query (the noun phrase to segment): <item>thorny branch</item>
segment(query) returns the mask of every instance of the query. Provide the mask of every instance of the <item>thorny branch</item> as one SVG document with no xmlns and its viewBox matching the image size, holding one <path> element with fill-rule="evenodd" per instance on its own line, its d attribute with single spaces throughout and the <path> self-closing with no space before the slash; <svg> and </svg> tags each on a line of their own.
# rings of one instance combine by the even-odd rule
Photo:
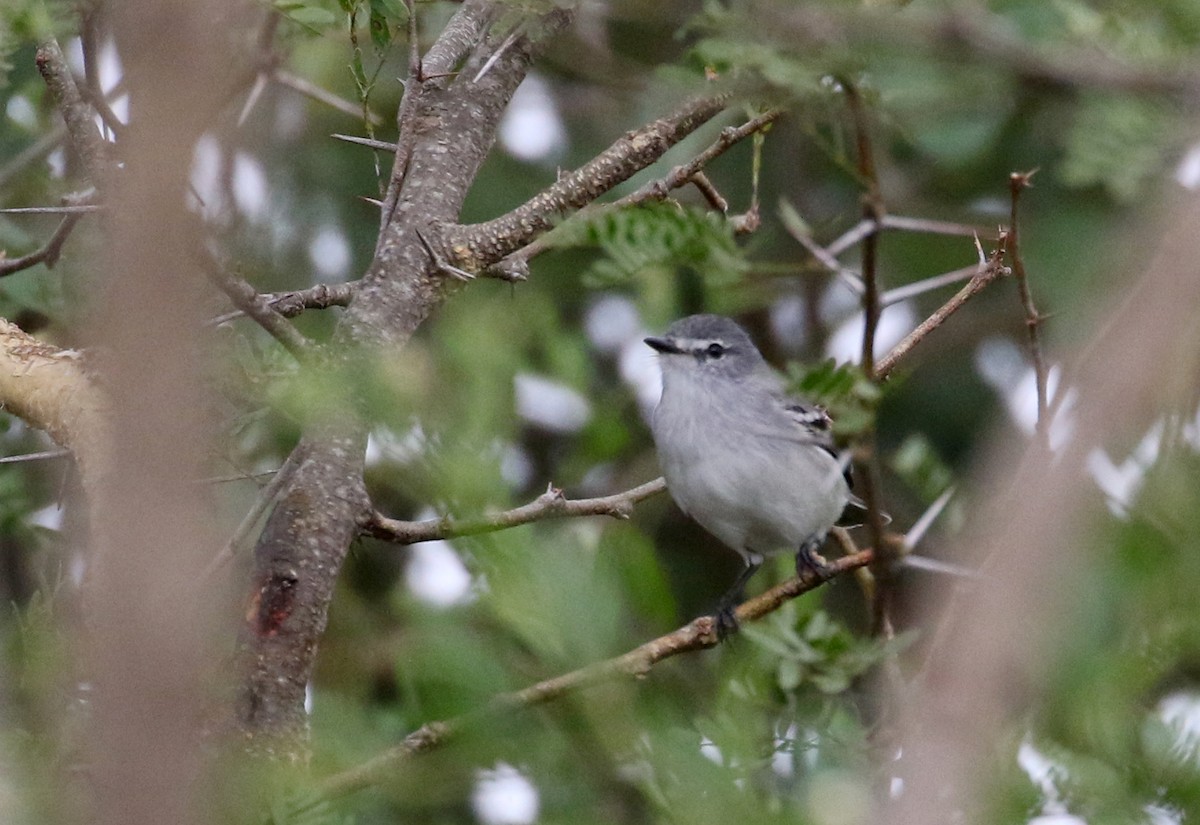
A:
<svg viewBox="0 0 1200 825">
<path fill-rule="evenodd" d="M 881 488 L 879 462 L 875 431 L 873 424 L 861 437 L 857 446 L 858 458 L 856 462 L 859 473 L 862 496 L 867 508 L 867 526 L 872 545 L 878 549 L 878 560 L 871 570 L 877 579 L 872 601 L 872 629 L 875 634 L 890 635 L 890 603 L 892 596 L 889 568 L 895 551 L 885 540 L 880 492 Z M 881 224 L 886 212 L 880 187 L 865 105 L 856 87 L 850 83 L 845 83 L 847 102 L 853 123 L 857 155 L 857 168 L 861 183 L 865 190 L 862 199 L 863 220 L 875 227 Z M 862 275 L 863 291 L 861 298 L 864 320 L 861 362 L 863 371 L 869 380 L 878 381 L 875 362 L 875 340 L 882 308 L 878 268 L 879 232 L 873 229 L 863 239 Z"/>
<path fill-rule="evenodd" d="M 406 545 L 420 542 L 496 531 L 547 519 L 575 516 L 602 515 L 620 519 L 628 519 L 632 513 L 633 505 L 666 489 L 665 480 L 659 478 L 621 493 L 596 498 L 571 500 L 564 497 L 561 490 L 551 486 L 546 492 L 527 504 L 507 511 L 471 519 L 455 519 L 448 517 L 414 522 L 391 519 L 376 512 L 364 529 L 365 533 L 379 539 Z"/>
<path fill-rule="evenodd" d="M 1021 190 L 1031 186 L 1030 181 L 1036 170 L 1025 173 L 1012 173 L 1010 177 L 1011 211 L 1007 242 L 1008 256 L 1017 285 L 1021 302 L 1023 306 L 1031 356 L 1035 370 L 1037 403 L 1036 430 L 1044 444 L 1048 444 L 1048 414 L 1047 368 L 1042 352 L 1039 331 L 1042 319 L 1034 303 L 1019 245 L 1018 207 Z"/>
<path fill-rule="evenodd" d="M 1007 236 L 1003 233 L 998 242 L 998 247 L 986 261 L 981 261 L 974 276 L 956 294 L 921 323 L 876 364 L 876 376 L 880 381 L 887 378 L 901 359 L 906 355 L 930 333 L 937 328 L 970 299 L 999 277 L 1009 273 L 1002 263 Z"/>
<path fill-rule="evenodd" d="M 309 309 L 324 309 L 334 306 L 347 306 L 354 295 L 357 281 L 333 284 L 319 284 L 300 290 L 261 294 L 267 305 L 278 314 L 286 318 L 294 318 Z M 209 324 L 215 326 L 246 315 L 244 311 L 239 309 L 210 319 Z"/>
<path fill-rule="evenodd" d="M 748 121 L 740 126 L 723 129 L 717 139 L 689 162 L 671 170 L 667 175 L 649 182 L 634 192 L 610 204 L 591 203 L 580 210 L 576 217 L 592 216 L 601 210 L 618 208 L 667 199 L 670 192 L 691 183 L 697 186 L 713 206 L 723 212 L 727 207 L 723 199 L 711 186 L 702 170 L 736 143 L 766 128 L 781 116 L 782 110 L 773 109 Z M 526 280 L 528 271 L 528 261 L 550 248 L 544 234 L 484 270 L 482 274 L 510 281 Z"/>
<path fill-rule="evenodd" d="M 480 224 L 447 228 L 444 241 L 462 268 L 477 272 L 499 261 L 549 229 L 558 216 L 587 205 L 622 182 L 659 159 L 666 151 L 724 109 L 727 99 L 725 95 L 694 99 L 669 116 L 654 121 L 623 136 L 594 158 L 574 171 L 563 175 L 552 185 L 519 207 L 500 217 Z"/>
<path fill-rule="evenodd" d="M 272 305 L 267 296 L 259 293 L 247 282 L 205 257 L 204 268 L 211 282 L 223 292 L 240 311 L 254 320 L 296 358 L 302 361 L 312 351 L 312 343 L 304 336 L 278 311 Z"/>
<path fill-rule="evenodd" d="M 644 677 L 658 663 L 680 654 L 715 647 L 718 643 L 713 616 L 703 616 L 672 632 L 649 641 L 621 655 L 537 683 L 520 690 L 498 695 L 490 703 L 470 713 L 448 720 L 427 723 L 394 747 L 359 766 L 327 778 L 318 787 L 319 798 L 326 799 L 340 797 L 365 788 L 385 778 L 386 774 L 397 769 L 411 757 L 438 747 L 471 726 L 512 710 L 542 704 L 573 692 L 616 679 Z M 734 612 L 739 623 L 754 621 L 772 613 L 785 603 L 824 584 L 833 578 L 871 563 L 875 554 L 869 549 L 831 561 L 822 573 L 809 570 L 741 604 Z"/>
</svg>

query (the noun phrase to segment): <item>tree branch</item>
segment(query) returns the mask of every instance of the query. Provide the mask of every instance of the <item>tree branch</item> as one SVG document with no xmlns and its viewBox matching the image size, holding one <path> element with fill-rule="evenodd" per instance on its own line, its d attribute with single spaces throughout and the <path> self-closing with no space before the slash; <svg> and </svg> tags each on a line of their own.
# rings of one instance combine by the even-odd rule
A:
<svg viewBox="0 0 1200 825">
<path fill-rule="evenodd" d="M 1002 234 L 999 240 L 998 247 L 986 261 L 981 261 L 974 276 L 962 289 L 921 323 L 876 364 L 876 376 L 881 380 L 885 380 L 895 368 L 899 361 L 927 336 L 940 326 L 969 300 L 998 278 L 1009 273 L 1002 263 L 1007 235 Z"/>
<path fill-rule="evenodd" d="M 404 739 L 401 743 L 361 765 L 327 778 L 318 785 L 317 794 L 321 800 L 344 796 L 381 781 L 412 757 L 440 746 L 467 728 L 512 710 L 539 705 L 579 690 L 616 679 L 644 677 L 656 664 L 683 653 L 713 648 L 719 644 L 713 616 L 703 616 L 672 632 L 647 642 L 621 655 L 537 683 L 520 690 L 498 695 L 483 708 L 453 719 L 427 723 Z M 869 549 L 831 561 L 823 573 L 808 569 L 804 575 L 790 579 L 739 606 L 734 613 L 740 624 L 757 620 L 775 611 L 785 603 L 824 584 L 831 579 L 871 563 L 874 553 Z"/>
<path fill-rule="evenodd" d="M 53 440 L 73 453 L 82 473 L 86 490 L 92 494 L 103 477 L 111 458 L 105 418 L 107 407 L 105 399 L 84 368 L 78 351 L 61 349 L 38 340 L 6 320 L 0 318 L 0 407 L 33 427 L 47 432 Z"/>
<path fill-rule="evenodd" d="M 695 177 L 713 161 L 739 142 L 767 128 L 782 116 L 783 109 L 773 108 L 736 127 L 727 127 L 720 132 L 718 139 L 688 162 L 674 168 L 665 176 L 644 185 L 634 192 L 615 201 L 613 207 L 618 208 L 636 205 L 651 201 L 660 201 L 666 198 L 668 192 L 682 187 L 694 181 Z"/>
<path fill-rule="evenodd" d="M 596 498 L 571 500 L 564 497 L 562 490 L 551 486 L 542 495 L 525 505 L 503 512 L 471 519 L 455 519 L 448 517 L 415 522 L 395 520 L 374 512 L 370 522 L 364 528 L 364 533 L 378 539 L 405 545 L 434 540 L 496 531 L 547 519 L 581 516 L 603 515 L 619 519 L 628 519 L 632 513 L 633 505 L 666 489 L 665 480 L 659 478 L 621 493 Z"/>
<path fill-rule="evenodd" d="M 352 364 L 363 358 L 392 357 L 457 284 L 435 269 L 417 234 L 433 224 L 456 221 L 468 190 L 493 142 L 500 117 L 535 56 L 570 19 L 570 11 L 552 6 L 545 14 L 526 14 L 522 34 L 477 82 L 468 69 L 483 65 L 490 49 L 508 34 L 483 35 L 498 6 L 483 0 L 466 0 L 423 60 L 427 78 L 413 104 L 412 144 L 391 220 L 381 230 L 373 259 L 345 312 L 339 314 L 330 351 L 339 364 Z M 362 477 L 368 425 L 356 399 L 318 398 L 321 409 L 311 411 L 299 448 L 303 457 L 269 517 L 255 547 L 253 581 L 239 652 L 243 676 L 237 704 L 237 721 L 248 748 L 303 760 L 308 719 L 304 709 L 305 689 L 310 680 L 338 574 L 350 546 L 372 514 Z M 444 76 L 469 52 L 463 73 Z"/>
<path fill-rule="evenodd" d="M 506 215 L 480 224 L 450 227 L 446 230 L 443 245 L 452 252 L 457 264 L 468 271 L 478 272 L 495 263 L 551 228 L 557 217 L 587 204 L 656 161 L 671 147 L 723 110 L 728 97 L 719 95 L 694 99 L 669 116 L 654 121 L 623 136 L 590 161 L 574 171 L 561 176 L 558 181 Z"/>
<path fill-rule="evenodd" d="M 298 360 L 302 361 L 312 352 L 312 342 L 304 336 L 278 311 L 272 305 L 269 296 L 258 293 L 256 289 L 243 279 L 225 270 L 217 263 L 206 258 L 204 262 L 206 272 L 211 282 L 224 292 L 238 309 L 256 322 L 273 337 Z"/>
<path fill-rule="evenodd" d="M 1036 431 L 1048 447 L 1048 417 L 1047 368 L 1043 357 L 1039 331 L 1042 319 L 1034 303 L 1019 245 L 1018 208 L 1020 193 L 1029 186 L 1034 172 L 1010 174 L 1011 210 L 1007 249 L 1024 312 L 1031 356 L 1035 372 L 1037 403 Z"/>
<path fill-rule="evenodd" d="M 717 140 L 689 162 L 673 169 L 667 175 L 647 183 L 634 192 L 611 203 L 601 204 L 593 203 L 583 207 L 575 217 L 593 216 L 601 210 L 616 209 L 648 202 L 665 200 L 669 193 L 690 183 L 695 185 L 715 208 L 725 213 L 728 206 L 712 186 L 702 171 L 710 163 L 738 142 L 764 129 L 782 115 L 782 110 L 772 109 L 738 127 L 728 127 L 721 132 Z M 486 268 L 481 274 L 507 281 L 524 281 L 528 275 L 528 262 L 550 248 L 543 234 Z"/>
<path fill-rule="evenodd" d="M 324 309 L 334 306 L 347 306 L 354 296 L 357 282 L 348 282 L 335 284 L 318 284 L 302 290 L 268 293 L 262 293 L 261 296 L 273 311 L 284 318 L 294 318 L 309 309 Z M 214 326 L 247 315 L 241 309 L 211 318 L 208 323 Z"/>
<path fill-rule="evenodd" d="M 865 191 L 862 197 L 862 220 L 859 225 L 866 225 L 868 229 L 863 237 L 862 278 L 864 288 L 861 297 L 864 319 L 861 360 L 862 368 L 868 380 L 878 383 L 875 361 L 875 340 L 882 308 L 878 268 L 879 230 L 887 213 L 880 188 L 865 104 L 853 83 L 845 82 L 846 97 L 854 128 L 857 157 L 857 171 Z M 884 540 L 884 521 L 882 513 L 880 471 L 875 425 L 874 420 L 858 439 L 856 465 L 863 499 L 867 509 L 866 521 L 871 541 L 878 550 L 878 557 L 871 571 L 876 580 L 871 602 L 873 635 L 884 634 L 890 626 L 890 615 L 893 590 L 890 580 L 890 568 L 895 556 L 894 548 Z"/>
<path fill-rule="evenodd" d="M 10 259 L 0 257 L 0 277 L 4 277 L 43 263 L 48 268 L 53 268 L 60 256 L 63 246 L 74 227 L 82 217 L 83 213 L 72 213 L 64 216 L 49 240 L 39 249 L 18 258 Z"/>
<path fill-rule="evenodd" d="M 92 109 L 83 99 L 76 85 L 57 40 L 52 37 L 39 44 L 36 53 L 36 64 L 56 106 L 64 118 L 71 145 L 83 164 L 84 174 L 88 181 L 94 185 L 101 183 L 105 164 L 105 152 L 103 140 L 94 122 Z"/>
</svg>

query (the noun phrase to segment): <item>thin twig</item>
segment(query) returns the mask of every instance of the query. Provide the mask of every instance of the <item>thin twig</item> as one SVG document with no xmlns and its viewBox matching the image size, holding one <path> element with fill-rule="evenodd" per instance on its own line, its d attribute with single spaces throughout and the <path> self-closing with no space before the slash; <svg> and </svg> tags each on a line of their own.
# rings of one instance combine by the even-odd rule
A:
<svg viewBox="0 0 1200 825">
<path fill-rule="evenodd" d="M 204 268 L 211 282 L 227 295 L 233 304 L 262 327 L 298 360 L 305 360 L 313 344 L 295 328 L 284 316 L 273 308 L 265 295 L 260 294 L 248 282 L 228 271 L 207 256 L 203 256 Z"/>
<path fill-rule="evenodd" d="M 997 249 L 986 262 L 980 264 L 971 280 L 956 294 L 921 323 L 876 364 L 875 374 L 879 380 L 885 380 L 895 368 L 901 359 L 934 330 L 940 326 L 969 300 L 999 277 L 1008 274 L 1008 269 L 1001 264 L 1006 237 L 1002 233 Z"/>
<path fill-rule="evenodd" d="M 291 478 L 300 461 L 295 459 L 296 454 L 294 450 L 268 484 L 261 489 L 255 501 L 229 539 L 201 574 L 201 581 L 207 581 L 235 557 L 239 546 L 243 543 L 263 514 Z"/>
<path fill-rule="evenodd" d="M 863 282 L 859 274 L 843 266 L 837 258 L 826 248 L 819 245 L 812 236 L 807 226 L 793 205 L 784 198 L 780 198 L 779 212 L 785 231 L 802 246 L 824 267 L 843 281 L 856 295 L 861 296 L 864 289 Z"/>
<path fill-rule="evenodd" d="M 0 190 L 4 190 L 12 179 L 22 173 L 30 166 L 49 154 L 60 144 L 67 133 L 64 123 L 55 123 L 52 128 L 23 150 L 12 156 L 10 160 L 0 168 Z"/>
<path fill-rule="evenodd" d="M 94 7 L 83 15 L 83 23 L 81 31 L 81 46 L 83 54 L 85 79 L 90 103 L 99 115 L 106 128 L 118 139 L 124 129 L 124 125 L 110 107 L 100 81 L 97 63 L 99 47 L 98 15 L 102 12 L 98 7 Z"/>
<path fill-rule="evenodd" d="M 221 484 L 242 481 L 254 481 L 276 475 L 280 470 L 270 470 L 253 473 L 239 473 L 220 476 L 214 476 L 198 479 L 197 483 L 204 484 Z"/>
<path fill-rule="evenodd" d="M 414 522 L 391 519 L 376 512 L 364 529 L 365 533 L 379 539 L 406 545 L 421 542 L 496 531 L 547 519 L 580 516 L 602 515 L 627 520 L 633 512 L 633 505 L 666 489 L 665 480 L 659 478 L 621 493 L 596 498 L 572 500 L 565 498 L 561 490 L 550 486 L 547 491 L 529 503 L 507 511 L 470 519 L 453 519 L 449 517 Z"/>
<path fill-rule="evenodd" d="M 631 194 L 610 203 L 593 203 L 580 209 L 573 219 L 593 218 L 603 210 L 612 210 L 655 201 L 665 200 L 671 191 L 694 182 L 703 191 L 703 169 L 732 146 L 766 127 L 780 116 L 781 111 L 773 109 L 739 126 L 724 129 L 713 143 L 687 163 L 676 167 L 663 177 L 650 181 Z M 551 247 L 545 235 L 541 235 L 482 271 L 480 275 L 510 281 L 522 281 L 528 277 L 528 262 Z M 636 139 L 643 142 L 648 139 L 644 135 Z M 612 152 L 618 143 L 605 152 Z M 625 135 L 626 141 L 635 136 Z M 723 202 L 718 192 L 716 197 Z"/>
<path fill-rule="evenodd" d="M 473 83 L 478 83 L 496 63 L 499 59 L 517 40 L 523 33 L 523 25 L 518 25 L 505 39 L 501 44 L 487 59 L 472 80 Z"/>
<path fill-rule="evenodd" d="M 337 133 L 334 133 L 330 136 L 336 139 L 374 149 L 393 153 L 397 151 L 397 144 L 365 137 L 354 136 Z"/>
<path fill-rule="evenodd" d="M 978 269 L 977 265 L 962 268 L 928 278 L 909 284 L 885 291 L 880 298 L 881 305 L 886 307 L 939 288 L 968 279 L 974 276 Z"/>
<path fill-rule="evenodd" d="M 703 171 L 696 171 L 689 180 L 712 207 L 723 214 L 727 213 L 729 208 L 727 200 L 722 196 Z"/>
<path fill-rule="evenodd" d="M 886 230 L 897 230 L 931 234 L 971 237 L 979 233 L 980 228 L 965 224 L 929 219 L 886 214 L 882 219 L 879 226 Z"/>
<path fill-rule="evenodd" d="M 523 689 L 498 695 L 485 706 L 456 718 L 427 723 L 396 746 L 358 766 L 326 778 L 318 784 L 315 802 L 340 797 L 368 787 L 382 780 L 412 757 L 440 746 L 469 727 L 517 709 L 539 705 L 573 692 L 617 679 L 644 677 L 656 664 L 680 654 L 715 647 L 718 643 L 713 616 L 703 616 L 672 632 L 645 643 L 624 654 L 537 683 Z M 868 564 L 874 559 L 871 549 L 831 561 L 822 575 L 811 569 L 801 577 L 792 578 L 739 606 L 734 613 L 740 625 L 772 613 L 785 603 L 820 586 L 835 577 Z"/>
<path fill-rule="evenodd" d="M 862 220 L 858 226 L 868 225 L 868 229 L 862 237 L 862 276 L 864 288 L 861 298 L 864 320 L 861 360 L 862 369 L 869 381 L 877 382 L 874 349 L 879 320 L 882 312 L 880 281 L 878 273 L 878 248 L 880 236 L 878 230 L 886 213 L 879 182 L 865 104 L 853 83 L 844 83 L 847 101 L 854 128 L 858 174 L 865 191 L 862 197 Z M 882 513 L 880 471 L 875 429 L 872 424 L 859 438 L 857 466 L 862 497 L 867 507 L 867 525 L 869 538 L 879 554 L 871 571 L 876 580 L 872 603 L 872 630 L 875 635 L 886 634 L 890 629 L 891 602 L 893 591 L 888 578 L 894 555 L 893 545 L 884 541 L 884 521 Z M 831 254 L 838 255 L 831 244 Z"/>
<path fill-rule="evenodd" d="M 10 259 L 0 257 L 0 277 L 4 277 L 34 266 L 38 264 L 44 264 L 48 269 L 53 268 L 60 256 L 64 244 L 71 232 L 82 216 L 81 214 L 67 214 L 63 218 L 49 240 L 41 248 L 21 257 Z"/>
<path fill-rule="evenodd" d="M 715 141 L 685 164 L 676 167 L 664 177 L 647 183 L 634 192 L 615 201 L 613 206 L 619 208 L 664 199 L 669 191 L 679 188 L 687 184 L 713 161 L 739 142 L 760 132 L 782 116 L 783 110 L 776 108 L 767 111 L 736 127 L 723 128 Z"/>
<path fill-rule="evenodd" d="M 62 450 L 52 450 L 26 454 L 0 457 L 0 464 L 7 464 L 40 461 L 57 459 L 72 456 L 71 450 L 60 449 Z"/>
<path fill-rule="evenodd" d="M 979 232 L 979 228 L 964 224 L 921 218 L 884 214 L 877 219 L 870 217 L 864 217 L 842 235 L 825 248 L 829 254 L 836 257 L 848 249 L 881 230 L 893 230 L 945 235 L 971 237 Z"/>
<path fill-rule="evenodd" d="M 555 183 L 507 214 L 483 223 L 447 228 L 444 247 L 455 251 L 458 265 L 469 271 L 479 272 L 528 244 L 551 228 L 558 217 L 583 207 L 659 159 L 669 149 L 723 110 L 728 99 L 724 95 L 692 99 L 675 112 L 627 133 L 578 169 L 561 175 Z M 664 198 L 666 191 L 683 185 L 712 158 L 722 153 L 732 144 L 734 131 L 725 130 L 716 144 L 683 166 L 677 168 L 660 181 L 654 181 L 628 196 L 615 202 L 617 207 Z"/>
<path fill-rule="evenodd" d="M 345 114 L 355 118 L 363 116 L 363 108 L 356 104 L 322 88 L 302 77 L 283 69 L 277 68 L 272 72 L 271 77 L 274 81 L 282 85 Z M 377 114 L 368 110 L 366 114 L 368 121 L 373 125 L 380 125 L 383 121 Z"/>
<path fill-rule="evenodd" d="M 877 233 L 879 226 L 879 222 L 877 218 L 869 216 L 861 219 L 851 228 L 825 247 L 826 251 L 835 258 L 845 251 Z"/>
<path fill-rule="evenodd" d="M 85 214 L 103 211 L 105 207 L 101 205 L 61 205 L 46 207 L 13 207 L 0 209 L 0 214 L 62 214 L 66 215 L 75 214 Z"/>
<path fill-rule="evenodd" d="M 337 284 L 320 284 L 301 290 L 260 294 L 272 310 L 286 318 L 291 318 L 299 315 L 307 309 L 324 309 L 334 306 L 347 306 L 352 299 L 357 288 L 357 281 Z M 239 309 L 210 319 L 207 323 L 212 327 L 245 316 L 245 312 Z"/>
<path fill-rule="evenodd" d="M 1048 446 L 1047 385 L 1047 368 L 1043 357 L 1039 330 L 1042 319 L 1034 303 L 1028 282 L 1027 274 L 1020 251 L 1018 224 L 1018 206 L 1021 191 L 1031 185 L 1030 180 L 1037 170 L 1024 173 L 1015 173 L 1010 174 L 1011 212 L 1008 239 L 1008 257 L 1016 281 L 1021 302 L 1025 312 L 1025 320 L 1036 380 L 1037 408 L 1036 430 L 1043 443 Z"/>
</svg>

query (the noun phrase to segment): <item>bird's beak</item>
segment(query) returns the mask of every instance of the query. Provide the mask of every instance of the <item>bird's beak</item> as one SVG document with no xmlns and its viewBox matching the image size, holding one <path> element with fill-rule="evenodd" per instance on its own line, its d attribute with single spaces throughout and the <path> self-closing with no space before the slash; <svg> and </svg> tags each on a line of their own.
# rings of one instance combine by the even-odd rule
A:
<svg viewBox="0 0 1200 825">
<path fill-rule="evenodd" d="M 681 351 L 673 339 L 658 337 L 646 337 L 644 342 L 659 353 L 668 354 L 679 354 Z"/>
</svg>

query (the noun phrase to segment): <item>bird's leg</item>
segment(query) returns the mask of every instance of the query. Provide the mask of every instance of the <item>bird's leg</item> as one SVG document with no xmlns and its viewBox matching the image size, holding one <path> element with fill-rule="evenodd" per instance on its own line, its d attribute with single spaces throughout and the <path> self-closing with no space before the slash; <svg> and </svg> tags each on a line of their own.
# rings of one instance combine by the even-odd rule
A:
<svg viewBox="0 0 1200 825">
<path fill-rule="evenodd" d="M 829 577 L 829 566 L 827 561 L 819 552 L 825 537 L 825 533 L 818 533 L 809 537 L 802 542 L 796 555 L 796 574 L 802 578 L 809 574 L 813 574 L 823 581 Z"/>
<path fill-rule="evenodd" d="M 716 630 L 718 639 L 722 641 L 738 630 L 738 622 L 734 613 L 735 608 L 742 599 L 745 585 L 761 565 L 761 561 L 753 562 L 747 560 L 746 566 L 729 590 L 722 596 L 718 602 L 716 614 Z"/>
</svg>

